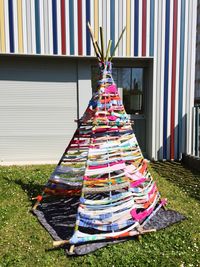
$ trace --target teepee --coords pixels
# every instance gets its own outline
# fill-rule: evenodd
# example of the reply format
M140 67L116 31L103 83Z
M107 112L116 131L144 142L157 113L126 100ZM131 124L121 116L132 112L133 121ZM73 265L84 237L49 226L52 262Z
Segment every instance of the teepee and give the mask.
M34 209L36 209L44 196L54 195L69 197L79 196L79 203L76 212L76 218L73 233L69 239L54 241L55 246L63 245L67 243L71 245L70 252L72 253L75 245L91 242L96 242L102 240L113 240L135 236L154 231L156 229L145 229L145 225L157 212L162 206L166 204L166 201L161 199L157 186L148 170L147 161L143 156L132 128L131 123L126 113L116 85L112 77L112 58L125 30L124 29L113 51L112 55L110 55L111 41L109 41L107 49L104 50L104 45L102 28L100 28L101 45L101 49L95 39L90 25L88 24L89 30L91 34L92 41L98 62L99 78L96 92L92 97L85 112L82 117L78 122L78 127L73 136L59 163L46 184L42 196L38 197Z

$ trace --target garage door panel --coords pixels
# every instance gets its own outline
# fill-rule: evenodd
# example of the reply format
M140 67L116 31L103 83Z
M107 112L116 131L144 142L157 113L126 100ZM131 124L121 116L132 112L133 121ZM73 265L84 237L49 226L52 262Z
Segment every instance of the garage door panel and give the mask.
M77 90L76 71L76 66L75 62L70 62L57 59L25 58L12 58L4 59L4 64L0 62L0 162L11 161L43 161L56 160L60 157L72 136L77 126L74 121L77 117Z
M30 82L16 81L17 82L11 81L1 81L1 89L0 87L1 93L1 106L10 106L8 107L17 106L42 106L47 107L45 106L50 106L54 107L59 105L61 107L74 107L74 104L68 96L66 92L69 91L69 96L73 90L76 92L76 86L72 83L48 83L50 82L45 83L31 82L31 89L30 86ZM55 93L56 95L56 101L55 101Z
M67 134L65 135L39 136L17 136L1 137L2 142L1 147L1 163L5 162L28 161L53 161L51 160L59 161L60 158L68 144L69 139L71 139L71 134ZM15 146L17 142L18 146Z

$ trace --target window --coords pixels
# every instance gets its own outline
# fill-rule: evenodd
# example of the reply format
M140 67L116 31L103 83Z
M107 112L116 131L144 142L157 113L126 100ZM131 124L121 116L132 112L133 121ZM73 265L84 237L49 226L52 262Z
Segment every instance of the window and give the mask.
M118 88L122 89L122 93L123 101L126 111L129 114L143 114L144 112L144 88L143 83L144 69L142 68L124 68L118 67L120 68L113 68L113 78L118 87ZM96 67L92 67L92 85L93 91L95 91L97 86L98 73Z

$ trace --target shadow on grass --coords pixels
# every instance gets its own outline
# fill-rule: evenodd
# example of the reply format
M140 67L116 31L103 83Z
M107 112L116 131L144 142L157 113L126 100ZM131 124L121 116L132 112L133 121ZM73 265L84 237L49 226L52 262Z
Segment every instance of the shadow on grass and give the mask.
M200 201L200 172L193 170L189 169L180 163L178 162L151 162L151 167L161 176L167 180L173 183L177 186L178 186L189 195L199 201Z
M26 193L29 198L35 197L42 193L44 188L44 185L39 184L32 181L31 181L27 183L24 182L20 179L18 179L12 180L5 177L3 177L4 180L9 183L12 183L21 187L22 190Z

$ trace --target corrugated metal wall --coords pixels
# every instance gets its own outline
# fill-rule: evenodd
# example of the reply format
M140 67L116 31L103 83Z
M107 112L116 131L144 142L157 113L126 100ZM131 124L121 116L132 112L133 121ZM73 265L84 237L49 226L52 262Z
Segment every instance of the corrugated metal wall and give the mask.
M200 0L198 0L197 18L197 32L196 49L196 67L195 84L195 101L198 103L200 103Z
M76 128L76 124L73 120L77 118L77 91L76 62L71 60L63 60L32 58L22 58L0 57L0 128L0 161L6 162L19 161L50 161L59 159L72 136Z
M153 84L154 88L153 92L153 138L154 136L153 144L154 154L155 158L173 159L180 158L182 152L191 153L192 119L192 109L194 101L194 85L195 63L196 20L197 8L197 1L179 0L155 1L155 18L154 53L154 73Z
M94 29L95 38L98 39L98 30L99 26L103 26L104 30L104 37L106 44L110 38L113 40L112 50L123 28L126 26L126 32L120 45L116 52L116 56L153 56L154 52L154 34L155 8L157 0L88 0L0 0L0 53L7 53L28 54L57 55L94 55L92 45L87 27L87 21L89 21Z
M182 152L191 153L191 140L192 108L194 100L196 23L197 5L197 0L106 0L16 0L0 0L0 53L28 54L72 56L87 56L94 55L86 24L89 20L94 30L95 36L98 40L98 27L103 26L106 43L111 38L115 44L124 26L126 26L126 33L116 53L117 57L129 57L133 59L137 57L154 57L152 112L153 116L152 127L153 133L152 158L179 159Z

